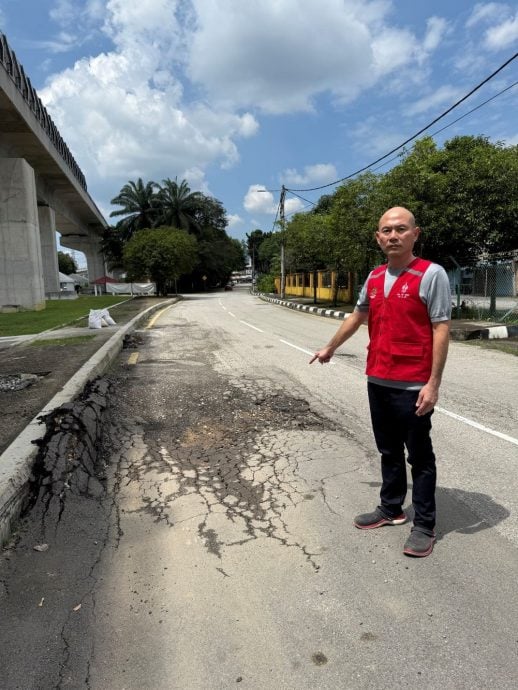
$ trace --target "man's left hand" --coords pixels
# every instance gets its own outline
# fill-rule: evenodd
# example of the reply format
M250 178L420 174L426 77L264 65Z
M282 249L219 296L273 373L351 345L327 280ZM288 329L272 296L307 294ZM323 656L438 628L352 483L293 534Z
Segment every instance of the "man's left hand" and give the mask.
M434 407L438 399L438 388L428 382L420 391L416 403L416 416L422 416L430 412Z

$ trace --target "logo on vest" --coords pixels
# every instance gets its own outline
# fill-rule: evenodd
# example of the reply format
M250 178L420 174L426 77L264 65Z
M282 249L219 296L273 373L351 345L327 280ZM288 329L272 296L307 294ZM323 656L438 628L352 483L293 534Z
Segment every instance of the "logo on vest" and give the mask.
M400 290L397 294L397 297L401 299L407 299L410 295L408 291L409 287L408 283L404 283L406 284L403 284Z
M369 299L373 299L376 297L377 293L377 288L372 288L369 294Z

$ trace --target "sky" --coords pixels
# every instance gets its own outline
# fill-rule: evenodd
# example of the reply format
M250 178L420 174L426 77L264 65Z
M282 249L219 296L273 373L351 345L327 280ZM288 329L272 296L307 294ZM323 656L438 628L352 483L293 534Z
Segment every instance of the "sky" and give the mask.
M453 0L106 0L0 0L0 30L4 33L85 176L89 192L107 220L115 207L109 203L128 180L186 179L192 189L218 198L227 210L229 235L242 240L252 229L273 230L281 185L302 190L331 183L371 163L417 132L493 72L518 50L518 3ZM518 144L518 85L434 137L439 145L456 135L483 135L507 145ZM518 58L430 131L436 131L518 80ZM322 194L333 192L334 187L286 196L286 215L309 208Z

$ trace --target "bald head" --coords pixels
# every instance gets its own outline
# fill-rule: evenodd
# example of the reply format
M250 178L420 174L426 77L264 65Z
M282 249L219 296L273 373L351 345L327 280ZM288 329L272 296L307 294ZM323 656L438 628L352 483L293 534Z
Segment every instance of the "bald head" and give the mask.
M392 225L401 222L412 228L416 228L416 224L414 216L409 210L403 207L393 207L385 212L380 219L378 227L380 229L385 225Z
M408 265L414 258L413 251L414 245L419 236L420 230L416 225L414 216L409 210L403 207L393 207L384 213L379 222L376 238L378 244L388 259L389 266L396 268L402 268Z

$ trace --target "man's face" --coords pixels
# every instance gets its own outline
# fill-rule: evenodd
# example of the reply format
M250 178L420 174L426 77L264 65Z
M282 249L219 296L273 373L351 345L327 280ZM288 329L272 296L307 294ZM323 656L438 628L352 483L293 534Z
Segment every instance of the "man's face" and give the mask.
M387 257L396 259L408 257L412 255L415 242L419 235L420 230L415 224L412 216L403 209L394 209L383 215L379 222L376 238L379 246Z

